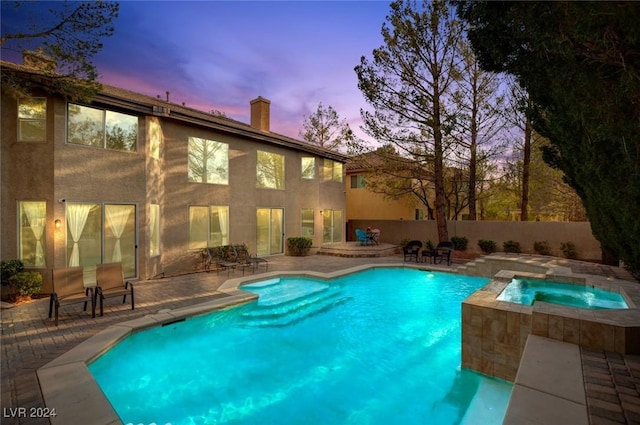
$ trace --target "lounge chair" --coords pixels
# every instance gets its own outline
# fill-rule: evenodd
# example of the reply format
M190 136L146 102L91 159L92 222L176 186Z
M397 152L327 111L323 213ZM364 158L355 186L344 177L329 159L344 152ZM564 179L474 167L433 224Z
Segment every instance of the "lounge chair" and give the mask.
M433 250L432 256L434 264L441 263L446 259L447 265L451 265L451 253L455 247L451 241L445 241L439 243L434 251Z
M367 238L367 235L365 231L361 229L357 229L355 230L356 236L356 238L360 245L368 245L369 243L369 238Z
M245 245L234 245L233 248L235 252L235 262L237 263L236 267L242 268L243 276L246 268L251 267L255 270L255 266L251 263L249 254L247 249Z
M421 241L415 240L411 240L413 241L408 242L406 246L403 249L404 257L404 261L411 261L411 259L415 259L416 262L418 262L418 255L423 245Z
M221 270L227 270L229 274L239 264L235 261L237 256L236 252L233 246L229 245L224 246L214 247L207 248L207 251L209 258L205 268L208 271L215 267L217 274Z
M263 258L252 256L248 251L246 245L235 245L234 247L236 251L236 260L240 266L247 264L252 267L252 272L255 272L256 268L259 268L260 264L265 266L265 271L268 270L268 261ZM244 267L243 269L243 275L244 273Z
M125 304L127 295L130 295L131 303L131 309L134 310L134 288L132 283L124 280L123 274L122 263L110 263L106 264L100 264L96 265L96 279L97 283L96 290L96 299L99 298L100 306L100 316L103 316L103 302L105 298L122 296L122 303Z
M85 288L84 284L82 267L63 268L53 269L52 275L53 291L50 296L49 319L55 311L55 325L58 326L59 308L63 305L67 305L80 303L84 303L83 311L86 311L88 303L91 302L91 309L92 317L95 317L95 301L93 288Z

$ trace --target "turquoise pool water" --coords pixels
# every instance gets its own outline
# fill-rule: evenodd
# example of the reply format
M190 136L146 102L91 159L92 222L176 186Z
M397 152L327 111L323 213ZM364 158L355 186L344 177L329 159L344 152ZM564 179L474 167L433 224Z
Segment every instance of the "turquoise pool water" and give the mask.
M526 305L532 305L537 301L542 301L550 303L559 304L575 307L591 309L627 309L628 306L620 294L595 288L574 284L542 280L513 279L505 288L497 299Z
M89 365L89 369L125 424L319 424L403 424L501 424L513 385L461 369L460 323L461 303L467 296L487 283L487 279L399 268L369 270L330 281L291 277L260 282L242 287L261 296L256 302L133 334Z

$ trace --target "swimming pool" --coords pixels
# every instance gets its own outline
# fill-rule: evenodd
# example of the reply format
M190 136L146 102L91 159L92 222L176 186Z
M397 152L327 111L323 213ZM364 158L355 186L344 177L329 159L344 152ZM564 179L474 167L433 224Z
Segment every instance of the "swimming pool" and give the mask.
M460 304L469 294L485 285L488 279L401 268L376 268L327 281L298 277L289 277L242 286L247 290L258 293L261 297L256 302L133 334L89 365L89 369L124 423L189 424L418 424L501 423L511 391L511 384L485 377L460 367Z
M505 288L497 298L501 301L507 301L527 305L532 305L537 301L541 301L575 307L590 309L627 309L628 305L620 294L593 287L575 284L544 280L522 279L513 279Z

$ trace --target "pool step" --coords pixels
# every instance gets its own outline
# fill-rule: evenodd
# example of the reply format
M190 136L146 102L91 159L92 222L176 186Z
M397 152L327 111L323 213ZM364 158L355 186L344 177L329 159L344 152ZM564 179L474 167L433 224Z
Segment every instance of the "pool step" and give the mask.
M331 289L328 287L322 290L314 291L305 295L292 297L288 298L284 297L279 297L283 302L274 303L269 301L263 304L259 301L255 309L243 314L244 325L255 327L275 327L286 326L300 321L333 308L333 307L349 300L351 298L345 296L336 288Z

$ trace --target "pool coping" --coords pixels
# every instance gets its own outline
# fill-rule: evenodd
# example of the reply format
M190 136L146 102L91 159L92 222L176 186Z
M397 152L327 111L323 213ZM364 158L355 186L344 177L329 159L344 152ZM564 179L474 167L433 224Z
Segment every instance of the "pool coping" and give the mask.
M224 282L217 290L225 295L215 300L176 309L164 309L146 316L110 326L43 366L36 371L45 406L56 407L56 415L49 418L52 425L60 424L81 423L85 425L118 425L123 423L88 369L90 363L112 347L133 333L157 326L164 326L193 317L251 302L259 297L255 294L240 290L241 286L250 283L279 277L296 276L310 277L328 280L374 268L388 268L392 267L439 271L457 274L456 271L443 266L400 263L363 265L327 273L306 270L298 271L276 271L230 279Z

